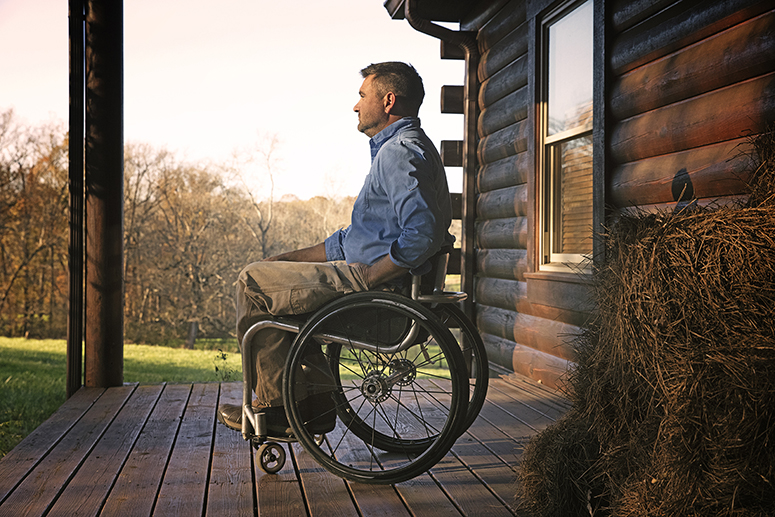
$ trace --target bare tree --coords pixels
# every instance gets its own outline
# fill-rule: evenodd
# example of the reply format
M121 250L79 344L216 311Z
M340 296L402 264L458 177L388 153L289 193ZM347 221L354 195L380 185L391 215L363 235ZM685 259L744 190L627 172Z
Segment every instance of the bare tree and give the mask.
M0 112L0 236L0 326L7 335L45 335L54 331L56 309L65 303L59 279L63 277L66 252L67 204L66 142L62 129L52 124L26 128L17 122L13 111ZM63 318L56 323L63 325Z
M218 175L204 167L178 163L163 153L152 154L144 158L128 153L134 163L144 165L127 167L129 185L127 203L138 205L127 209L127 217L134 221L128 225L127 272L127 330L130 337L139 341L178 340L187 334L192 345L200 328L209 334L224 335L232 331L234 316L231 301L231 285L238 263L244 262L240 219L231 202L238 194L229 191ZM236 206L245 206L244 198Z
M226 170L242 187L253 213L252 217L243 216L242 220L247 230L260 245L262 259L271 255L270 248L269 232L273 222L275 205L274 196L274 175L279 167L279 154L280 142L277 134L260 134L256 142L248 148L235 150L231 164ZM262 188L260 179L265 179L268 183L268 188ZM259 197L258 191L265 195Z
M286 250L315 244L348 221L352 199L314 198L308 201L292 200L274 201L274 176L278 171L278 138L272 135L258 139L252 148L235 155L235 160L226 167L180 162L171 152L136 143L125 147L125 338L138 342L164 343L188 340L192 345L198 334L222 338L234 334L233 283L246 263ZM0 334L63 337L66 331L68 277L67 272L67 141L62 130L52 126L31 128L20 125L11 112L0 112Z

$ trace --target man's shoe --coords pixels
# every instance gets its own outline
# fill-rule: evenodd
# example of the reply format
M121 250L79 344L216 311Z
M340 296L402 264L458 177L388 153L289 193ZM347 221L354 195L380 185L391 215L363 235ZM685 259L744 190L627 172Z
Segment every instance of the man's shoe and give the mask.
M285 412L283 407L270 407L258 408L254 407L255 413L263 413L266 417L266 429L267 435L271 437L284 438L291 437L293 433L286 417ZM242 431L242 405L222 404L217 407L217 419L223 424L230 428L238 431Z
M310 396L300 402L301 415L308 430L313 434L324 434L330 432L335 428L336 420L336 411L335 404L330 392ZM283 406L258 408L254 406L255 413L263 413L266 417L267 436L278 437L293 437L293 431L289 424ZM242 405L220 404L217 409L217 419L223 424L230 428L238 431L242 431Z
M241 421L242 423L242 406L227 404L220 404L217 409L216 413L218 421L230 428L238 431L242 431Z

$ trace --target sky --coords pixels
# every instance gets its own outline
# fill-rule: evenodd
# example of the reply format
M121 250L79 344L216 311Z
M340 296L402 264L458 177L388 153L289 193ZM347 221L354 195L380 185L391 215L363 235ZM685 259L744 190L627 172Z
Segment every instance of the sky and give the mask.
M380 0L142 0L124 0L124 141L147 144L175 152L182 161L224 163L236 152L264 141L266 135L276 135L279 142L274 175L276 199L289 193L303 199L318 195L357 195L369 166L368 138L357 131L357 114L353 112L362 80L358 71L370 63L392 60L411 62L423 78L427 96L419 114L425 130L438 147L441 140L462 140L462 115L440 114L439 99L441 85L463 85L463 62L439 59L439 40L414 31L405 20L391 20ZM0 110L13 109L19 120L32 125L50 122L68 123L68 0L0 0ZM250 184L258 197L265 197L267 182L256 172ZM461 192L460 170L448 168L450 191Z

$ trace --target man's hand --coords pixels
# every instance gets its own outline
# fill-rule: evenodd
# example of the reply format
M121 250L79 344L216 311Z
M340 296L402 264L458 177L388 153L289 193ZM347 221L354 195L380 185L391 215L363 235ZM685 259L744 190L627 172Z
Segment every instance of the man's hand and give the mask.
M326 258L325 243L320 243L314 246L281 254L263 259L263 261L283 261L306 262L326 262Z
M367 288L372 289L388 281L399 277L409 272L409 269L398 266L390 259L389 255L385 255L371 266L360 263L353 263L349 266L358 269L361 273Z

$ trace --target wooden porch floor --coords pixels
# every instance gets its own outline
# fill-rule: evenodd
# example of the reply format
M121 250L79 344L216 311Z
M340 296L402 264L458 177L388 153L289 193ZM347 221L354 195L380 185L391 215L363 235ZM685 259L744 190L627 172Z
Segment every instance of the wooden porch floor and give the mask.
M564 398L524 378L492 378L487 401L478 419L434 468L415 479L389 487L348 483L319 467L297 443L290 446L285 468L276 475L265 474L254 464L251 447L240 435L215 422L215 409L220 401L237 403L241 396L241 383L134 385L105 389L84 388L0 461L0 516L143 516L158 515L203 516L260 515L283 516L386 515L391 516L518 515L515 499L516 471L526 440L561 416L569 408Z

